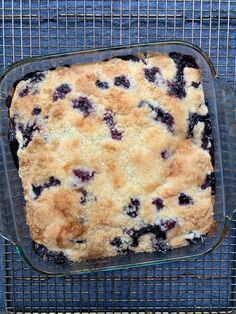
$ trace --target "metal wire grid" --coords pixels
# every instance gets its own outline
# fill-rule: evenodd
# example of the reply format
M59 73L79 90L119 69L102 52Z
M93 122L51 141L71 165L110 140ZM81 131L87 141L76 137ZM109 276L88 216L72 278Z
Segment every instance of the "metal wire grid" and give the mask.
M236 87L236 1L205 1L183 0L109 1L103 0L65 1L33 0L3 1L0 7L1 22L0 41L0 67L2 68L15 61L27 56L76 50L85 48L150 42L167 39L183 39L198 45L209 54L219 74L227 79L232 86ZM215 252L195 261L177 263L161 266L61 278L51 278L35 273L21 262L13 246L6 241L3 245L5 292L6 309L11 312L106 312L157 311L178 312L182 311L219 312L231 312L235 304L235 269L236 217L232 222L230 234Z

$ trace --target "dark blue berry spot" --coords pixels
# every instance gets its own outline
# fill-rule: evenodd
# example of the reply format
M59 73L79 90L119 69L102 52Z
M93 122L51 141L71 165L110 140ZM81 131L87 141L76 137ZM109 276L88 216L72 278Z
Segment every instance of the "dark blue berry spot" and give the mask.
M201 82L198 82L192 81L191 86L195 87L193 88L198 88L201 84Z
M120 237L116 237L110 242L112 246L115 246L119 248L122 244L122 241Z
M33 82L33 84L41 82L45 79L45 74L44 72L36 71L37 72L32 72L28 73L24 76L23 80L29 80L29 83L32 84Z
M145 68L144 71L144 75L146 79L150 82L154 83L156 80L156 74L159 73L160 75L160 69L158 67L154 67L152 68Z
M39 126L37 125L35 121L32 123L30 122L25 125L21 124L21 122L18 126L18 128L21 132L23 137L23 144L21 148L23 149L26 148L33 138L33 136L35 132L40 130Z
M64 83L57 87L53 95L53 101L55 102L59 99L64 99L69 92L71 92L71 88L68 84Z
M103 81L97 80L95 83L97 87L104 90L109 89L109 86L107 82Z
M12 99L12 98L9 94L6 99L6 104L7 108L10 108L11 107Z
M170 157L170 151L168 150L163 150L161 153L161 157L165 160L169 159Z
M140 62L138 61L140 61L139 57L138 57L134 55L127 55L123 56L118 56L114 58L118 58L123 60L126 61Z
M123 208L124 212L128 215L133 218L137 217L139 208L140 208L140 202L139 200L135 198L131 198L130 201L130 203Z
M82 97L82 96L77 99L75 99L72 101L73 107L74 109L78 109L79 110L83 113L84 117L86 117L93 111L93 107L91 102L90 101L87 97Z
M179 205L190 205L188 204L192 205L193 203L193 202L192 198L184 193L180 193L179 198Z
M157 210L158 211L159 211L164 207L163 202L163 200L162 199L157 197L158 198L153 199L152 204L155 205L155 206Z
M110 132L112 139L117 140L121 140L122 138L122 132L118 131L115 126L116 124L114 120L114 114L112 110L107 109L104 114L104 118L103 119L110 130Z
M114 85L120 87L120 86L126 88L127 90L130 86L130 81L123 75L115 77L114 81Z
M166 239L166 232L162 230L160 226L158 225L149 225L137 230L133 229L129 230L130 235L132 239L132 243L131 246L134 247L138 247L139 243L139 239L144 235L149 234L154 234L157 240L158 239Z
M41 108L37 107L35 107L34 109L33 107L32 114L34 116L36 116L40 114L41 112Z
M191 234L193 233L194 235L195 236L191 239L189 238L185 239L191 244L198 244L204 242L205 238L206 238L207 234L197 235L193 232L191 232Z
M201 186L201 187L203 190L209 187L211 187L212 191L212 194L216 193L215 192L215 186L216 182L215 179L215 175L213 171L211 174L207 174L204 182Z
M172 219L167 219L169 220L161 221L161 226L162 230L167 231L171 230L172 229L176 226L176 221Z
M87 182L93 179L94 177L95 171L91 171L91 172L87 170L83 169L79 169L81 168L77 169L73 169L73 171L74 175L80 179L82 183L83 182Z
M166 240L159 238L154 238L152 241L152 245L153 247L157 252L166 253L170 250L168 243Z
M22 97L24 97L28 95L30 91L29 85L28 87L27 85L22 89L21 90L19 93L19 96Z
M174 119L172 115L170 113L166 112L164 112L161 108L152 106L150 103L149 106L156 115L155 114L154 120L158 121L164 124L166 124L168 130L172 133L174 132L174 128L173 127L174 123Z
M174 80L170 82L168 82L168 90L167 95L176 97L180 99L184 98L186 95L185 87L184 72L184 68L186 67L195 68L199 68L196 62L194 57L187 55L183 55L179 53L173 52L172 52L168 55L172 58L176 65L177 69L176 76Z
M51 176L49 179L49 181L42 185L35 186L37 185L32 184L32 191L34 192L35 196L34 198L35 200L40 196L44 189L48 189L48 188L57 186L61 184L60 180L56 179L55 177Z
M39 244L34 241L32 243L32 247L35 253L40 256L43 260L48 261L53 261L57 264L63 264L68 262L68 258L65 256L63 252L59 251L51 251L46 248L46 246Z

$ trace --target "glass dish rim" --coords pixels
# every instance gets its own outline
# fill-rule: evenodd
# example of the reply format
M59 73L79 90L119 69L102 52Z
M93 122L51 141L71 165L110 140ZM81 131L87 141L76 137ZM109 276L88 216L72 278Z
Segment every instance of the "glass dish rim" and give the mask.
M87 54L111 51L118 51L124 49L152 47L167 45L177 45L190 48L194 50L201 55L208 65L213 79L217 77L216 71L210 59L207 54L198 47L188 42L180 40L166 40L168 41L153 42L149 43L113 46L101 48L83 49L75 51L43 55L44 56L35 56L23 59L15 62L6 67L6 68L0 75L0 85L8 74L17 67L22 65L31 63L35 61L40 61L55 58L71 57L80 55L81 54L85 55ZM192 260L209 252L215 249L222 241L228 229L228 225L231 217L225 213L225 219L220 238L218 240L216 244L211 247L206 249L199 253L193 254L177 257L171 257L163 260L149 261L144 262L144 261L133 263L128 263L124 265L103 266L99 266L94 269L80 270L78 269L55 273L41 269L37 266L36 266L28 259L21 246L18 242L15 242L7 238L7 236L2 235L4 238L13 243L17 251L25 263L34 269L41 273L45 274L49 276L58 277L74 274L83 274L100 271L107 271L146 266L154 265L163 264L176 261L181 261Z

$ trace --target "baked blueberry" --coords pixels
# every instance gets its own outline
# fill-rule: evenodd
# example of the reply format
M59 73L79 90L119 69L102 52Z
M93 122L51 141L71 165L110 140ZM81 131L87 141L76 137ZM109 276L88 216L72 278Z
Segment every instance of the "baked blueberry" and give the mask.
M201 82L198 82L192 81L191 86L195 87L193 88L198 88L201 84Z
M19 123L18 128L22 134L23 140L23 144L21 148L23 149L26 148L33 138L33 136L35 132L40 130L40 127L36 124L35 120L34 122L30 122L25 125L21 123Z
M139 62L140 61L139 57L138 57L134 55L127 55L123 56L116 56L115 58L121 59L127 61Z
M215 186L216 182L215 179L215 175L213 171L211 174L207 174L204 182L201 186L201 187L203 190L209 187L211 187L212 191L212 194L216 193L215 192Z
M205 234L197 235L196 233L192 232L189 233L194 236L191 238L192 237L187 237L186 240L191 244L198 244L204 242L205 239L207 235Z
M170 249L167 241L161 238L153 238L152 241L152 245L155 250L162 253L167 253Z
M173 128L174 123L174 119L172 115L168 112L164 112L161 108L157 107L152 106L154 105L149 104L149 106L153 112L155 112L154 120L158 121L164 124L166 124L167 129L172 133L174 132L174 126Z
M34 116L36 116L40 114L41 112L41 108L37 107L35 107L34 109L33 107L32 114Z
M84 117L86 117L94 110L91 101L86 97L81 96L77 99L72 100L72 104L74 109L78 109L79 110L83 113Z
M172 229L176 226L176 221L172 219L162 220L161 222L161 226L162 230L167 231L171 230Z
M112 246L115 246L119 248L122 244L122 241L120 237L116 237L110 242Z
M179 205L192 205L193 203L193 199L191 197L184 193L180 193L178 200L179 198Z
M68 262L68 258L64 255L64 253L60 251L52 251L48 249L42 244L37 243L34 241L32 241L32 247L35 253L40 256L43 260L48 261L53 261L57 264L63 264Z
M30 89L28 85L25 86L25 87L20 90L19 95L20 97L24 97L28 95L30 91Z
M133 218L137 217L139 208L140 208L140 201L136 198L131 198L129 204L125 206L124 207L123 209L126 214Z
M121 140L122 138L122 132L118 131L115 126L116 124L114 120L114 114L112 110L108 109L107 109L104 114L103 120L104 120L106 124L109 128L112 139L117 140Z
M103 81L97 80L95 83L97 87L104 90L109 89L109 86L107 82L105 81Z
M145 68L144 71L144 75L146 79L150 82L154 83L156 80L156 74L159 73L160 75L160 69L157 67L153 67L151 68Z
M73 169L73 172L76 177L80 179L81 182L87 182L93 179L94 177L95 171L91 171L79 168L75 169Z
M26 81L27 80L29 80L29 83L32 84L32 83L35 84L41 82L45 79L45 73L40 71L34 71L36 72L31 72L26 74L23 79Z
M44 189L47 189L54 186L54 187L59 185L61 184L60 180L59 180L53 176L52 176L48 179L50 180L42 185L37 185L39 186L32 184L32 190L35 196L34 197L35 200L40 196Z
M139 243L139 239L144 235L149 234L153 234L158 239L166 239L166 232L162 230L160 226L158 225L148 225L138 230L132 229L130 231L130 235L132 239L132 243L131 246L134 247L138 247Z
M120 87L120 86L126 88L127 90L130 86L130 81L123 75L115 77L114 81L114 85Z
M71 92L71 88L68 84L64 83L62 84L56 88L56 89L53 95L53 101L55 102L60 99L64 99L69 92Z
M9 94L6 99L6 104L7 108L10 108L11 107L12 99L12 98Z
M170 157L170 151L168 150L163 150L161 153L161 157L165 160L169 159Z
M163 200L162 199L157 197L158 198L153 199L152 204L155 205L155 206L157 210L158 211L159 211L164 207L163 202Z
M183 55L179 53L174 52L170 52L169 55L172 58L176 65L177 69L176 75L174 80L170 82L168 82L168 90L167 95L176 97L180 99L184 98L186 96L185 85L186 83L184 79L184 68L187 67L194 68L198 69L199 68L195 60L195 58L189 55Z

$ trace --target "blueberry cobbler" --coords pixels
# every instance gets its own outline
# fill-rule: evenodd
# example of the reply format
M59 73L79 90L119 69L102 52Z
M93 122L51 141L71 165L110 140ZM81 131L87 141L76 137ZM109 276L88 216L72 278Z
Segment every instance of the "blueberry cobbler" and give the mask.
M112 256L119 254L131 254L139 252L166 252L171 249L203 241L206 236L214 231L215 225L213 216L214 190L215 181L213 169L213 148L212 129L204 96L200 70L193 57L173 52L168 54L152 54L125 56L90 64L78 64L51 69L47 71L30 73L15 84L13 96L8 98L7 104L10 108L9 136L11 144L17 154L19 165L19 174L22 181L26 203L26 215L32 238L34 250L43 258L54 259L59 263Z

